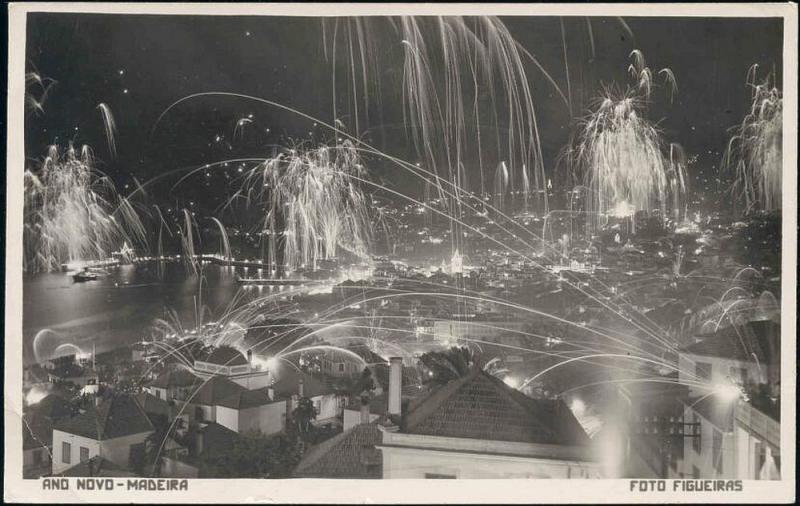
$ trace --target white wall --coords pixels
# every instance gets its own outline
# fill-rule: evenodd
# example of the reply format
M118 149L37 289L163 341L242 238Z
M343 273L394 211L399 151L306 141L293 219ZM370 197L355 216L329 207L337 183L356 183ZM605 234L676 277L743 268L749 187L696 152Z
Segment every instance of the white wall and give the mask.
M224 426L229 429L234 431L239 432L239 412L238 410L222 406L217 406L216 409L217 419L217 423Z
M459 479L556 478L596 478L600 476L597 464L583 464L576 462L561 461L520 457L449 452L445 451L409 448L382 447L383 461L383 479L402 478L425 479L430 474L452 476Z
M101 442L101 456L115 464L123 468L128 468L130 463L130 447L133 445L143 443L152 432L152 431L145 432L122 437L108 440Z
M327 395L315 397L311 400L316 401L320 400L320 412L317 416L317 420L323 420L337 417L340 413L340 406L339 399L336 395Z
M223 406L216 406L216 411L217 423L237 432L242 433L253 431L259 431L265 435L270 435L280 433L285 429L286 415L286 402L275 402L265 405L242 410L237 410Z
M89 459L100 454L100 445L98 441L88 438L71 434L57 430L53 430L53 454L52 471L54 475L62 472L79 463L80 463L80 447L85 447L89 449ZM62 447L64 442L71 444L69 463L64 463L63 458Z
M737 473L737 467L735 455L736 449L736 440L733 432L725 432L717 428L713 424L691 408L687 407L684 414L684 421L691 424L695 413L700 424L700 453L694 449L693 437L684 438L684 453L682 463L682 469L685 478L692 478L694 473L693 466L699 468L701 479L722 478L735 478ZM714 430L722 434L720 455L721 463L721 473L717 472L714 465L713 444L713 438Z
M233 376L228 379L250 390L260 389L269 386L272 382L272 377L270 373L266 371L261 372L256 372L242 376Z
M163 465L161 471L162 476L170 478L197 478L199 471L197 468L179 460L168 457L163 457Z
M747 381L759 383L768 383L767 367L760 368L756 362L743 362L715 357L709 357L681 353L679 360L679 375L682 384L690 385L689 390L689 396L701 396L708 395L710 389L690 386L700 380L695 377L696 363L711 364L711 377L708 384L730 384L728 377L741 384L742 380L738 373L738 369L747 369ZM732 375L731 368L737 368Z
M361 423L361 415L360 410L344 409L343 412L343 431L345 431L352 427ZM370 413L369 417L369 421L371 422L377 419L381 415Z
M379 447L382 451L384 478L427 478L426 474L474 479L485 478L601 478L601 463L590 461L591 447L584 447L523 443L431 436L393 432L384 432Z
M88 438L55 430L53 430L53 459L52 470L54 474L60 473L80 463L80 447L89 448L88 458L90 459L98 455L123 468L129 468L130 446L136 444L143 443L151 431L113 439L101 442ZM71 443L70 463L63 463L62 447L64 442Z

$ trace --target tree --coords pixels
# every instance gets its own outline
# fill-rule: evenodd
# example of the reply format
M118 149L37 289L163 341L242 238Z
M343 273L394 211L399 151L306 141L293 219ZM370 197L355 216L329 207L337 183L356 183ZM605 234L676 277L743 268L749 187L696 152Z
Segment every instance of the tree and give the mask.
M299 461L300 457L297 446L291 439L283 435L275 436L265 436L259 432L253 432L238 438L231 448L226 451L204 457L201 466L201 476L217 478L285 478L290 476L292 471Z
M452 380L464 377L470 374L478 365L478 358L467 347L454 347L442 352L429 352L420 356L420 361L428 371L428 375L425 379L426 382L442 385L447 383Z
M292 417L300 434L308 434L311 430L311 421L316 419L317 413L312 401L307 397L303 397L299 399L297 406L292 412Z
M365 393L370 393L375 389L376 385L373 377L372 372L369 368L365 367L358 379L354 383L351 390L351 394L356 395L361 395Z

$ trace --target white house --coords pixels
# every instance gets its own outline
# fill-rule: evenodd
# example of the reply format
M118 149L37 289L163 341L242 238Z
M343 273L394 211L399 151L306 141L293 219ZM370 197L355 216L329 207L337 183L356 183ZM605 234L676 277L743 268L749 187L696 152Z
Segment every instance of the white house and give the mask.
M52 442L53 446L52 473L59 474L76 465L98 456L122 468L130 468L130 460L132 451L143 448L145 440L153 431L153 426L142 408L131 395L117 395L89 408L86 412L59 422L54 426Z
M562 478L596 478L601 476L601 465L594 456L588 436L563 401L530 398L480 369L476 369L468 376L452 381L410 406L398 427L384 429L380 450L383 458L383 478ZM389 385L389 415L398 421L400 413L392 397L398 393Z
M293 399L289 409L289 414L294 409L298 398L306 397L311 400L318 415L314 423L319 424L337 422L343 408L344 399L330 386L305 373L294 371L287 371L282 375L280 380L271 385L274 390L276 396Z
M354 425L335 437L309 450L296 468L294 476L322 478L414 478L418 479L467 478L600 478L600 463L593 458L588 436L563 402L532 399L479 369L465 377L452 381L409 406L407 414L402 416L401 389L401 359L392 358L386 415L373 421L368 405L360 409L361 423Z
M148 383L145 388L147 392L159 399L167 401L174 399L185 399L190 393L200 382L196 376L189 372L183 369L168 369L161 374L155 379Z
M229 346L221 346L216 348L203 358L195 360L192 371L194 375L202 379L206 379L212 376L222 376L247 389L253 389L264 388L273 382L273 378L268 369L260 367L253 360L252 351L248 351L247 358L239 351Z
M690 384L689 397L685 402L684 421L695 426L699 436L685 439L683 458L678 471L679 476L699 478L760 479L780 479L780 431L778 410L772 396L779 395L780 361L780 326L768 320L724 328L681 350L679 360L682 383Z
M260 432L265 435L271 435L284 431L286 425L288 398L276 396L272 388L268 387L262 389L241 391L218 402L216 406L216 422L221 425L238 433L245 433L253 431Z

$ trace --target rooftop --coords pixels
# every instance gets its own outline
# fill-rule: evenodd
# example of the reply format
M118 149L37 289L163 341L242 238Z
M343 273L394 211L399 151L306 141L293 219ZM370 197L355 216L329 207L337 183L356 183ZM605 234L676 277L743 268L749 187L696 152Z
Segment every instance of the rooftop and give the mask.
M201 361L226 366L248 365L247 359L241 352L230 346L218 346L206 356L198 361Z
M770 320L762 321L751 321L744 325L732 326L721 328L716 332L707 336L702 336L702 340L684 348L682 351L696 355L716 357L746 362L752 362L754 355L760 364L780 365L780 325Z
M510 387L498 379L481 370L477 369L466 376L452 381L411 405L403 424L402 433L447 437L545 444L570 445L587 445L590 439L567 406L560 400L533 399Z
M277 396L290 397L294 395L298 395L299 387L299 380L303 379L304 387L303 385L304 396L310 398L318 396L333 394L335 392L332 387L306 373L292 370L281 373L281 379L274 383L272 386Z
M243 390L221 400L217 405L239 410L253 408L277 402L285 402L287 398L275 395L270 399L268 393L268 387L254 390Z
M33 413L53 419L58 419L70 416L72 413L72 408L69 401L59 395L53 394L49 394L37 403L29 406L28 410Z
M170 416L171 410L168 402L153 395L147 392L142 392L135 395L135 399L147 414L151 414Z
M207 380L200 384L198 390L185 400L191 403L211 406L217 404L221 401L236 394L247 390L246 388L222 376L212 376Z
M199 381L195 375L183 369L170 369L161 374L154 380L148 383L148 385L157 388L186 387L194 384Z
M52 421L49 417L34 414L23 416L23 450L36 449L52 445L52 433L53 425Z
M358 425L322 443L311 448L304 456L293 473L297 477L369 479L381 479L383 474L381 451L374 446L381 443L382 433L375 423Z
M145 412L132 395L116 395L103 401L97 406L91 405L85 413L57 422L54 428L56 430L97 440L107 440L145 432L152 431L153 427Z

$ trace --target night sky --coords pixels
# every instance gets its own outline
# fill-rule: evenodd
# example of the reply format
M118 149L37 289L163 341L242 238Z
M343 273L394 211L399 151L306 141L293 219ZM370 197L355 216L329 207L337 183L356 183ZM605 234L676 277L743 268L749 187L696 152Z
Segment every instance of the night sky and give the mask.
M334 94L340 118L353 130L353 120L343 111L352 110L345 63L339 58L335 94L332 85L332 62L323 55L323 31L319 19L309 18L30 14L28 20L27 54L28 70L57 81L46 100L43 114L28 113L26 125L26 153L31 161L42 157L47 144L70 142L92 145L103 169L122 188L134 177L143 182L167 171L240 156L269 156L276 147L304 139L331 140L331 134L292 114L243 100L222 98L201 98L177 107L152 131L158 117L172 102L195 92L220 91L254 95L284 104L332 123ZM740 122L750 101L745 79L748 68L757 63L764 72L774 71L781 79L782 31L780 19L710 19L626 18L636 40L632 39L617 19L591 18L595 54L592 58L587 18L564 18L564 25L574 117L539 71L527 64L547 171L552 172L558 152L568 140L571 125L587 109L604 85L629 83L626 72L631 49L641 49L654 72L667 66L675 72L679 92L671 106L662 91L655 91L649 117L660 125L668 142L677 142L699 159L698 168L714 174L728 138L727 129ZM381 104L372 99L368 130L362 120L359 134L385 151L414 162L418 158L402 129L402 52L399 35L394 36L388 28L376 36L374 47L379 65L369 71L382 82ZM560 18L507 18L503 20L516 39L536 57L564 91L568 91ZM106 146L98 103L107 103L116 117L118 158L112 161ZM369 167L374 176L395 185L404 192L416 189L395 169L377 162ZM240 139L233 138L236 120L251 115L253 122ZM213 188L225 182L211 180L198 185ZM37 97L38 90L29 86L29 92ZM163 192L162 198L179 198ZM171 191L168 184L159 191Z

